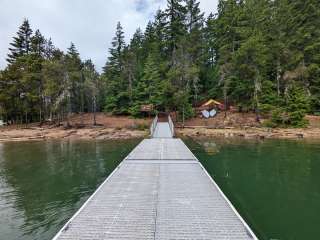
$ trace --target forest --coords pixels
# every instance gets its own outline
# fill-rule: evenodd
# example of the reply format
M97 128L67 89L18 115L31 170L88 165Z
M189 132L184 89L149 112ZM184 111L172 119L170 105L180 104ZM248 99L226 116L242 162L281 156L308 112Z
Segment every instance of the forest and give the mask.
M95 112L102 111L118 115L141 116L140 109L142 105L153 104L156 111L177 111L178 115L187 118L194 116L194 105L203 100L214 98L223 102L227 111L228 106L234 106L239 111L256 113L258 122L261 115L267 116L271 119L267 122L268 127L287 126L304 127L307 123L304 119L305 114L320 114L320 0L219 0L217 13L206 15L201 11L197 0L168 0L166 9L156 11L153 21L148 22L145 30L138 28L129 42L125 42L124 31L119 21L111 47L106 54L106 63L101 73L97 71L91 60L82 60L73 42L65 53L56 47L51 40L44 37L39 30L33 31L27 19L24 20L10 46L7 58L8 65L0 74L0 114L6 121L17 122L30 122L63 119L72 113Z

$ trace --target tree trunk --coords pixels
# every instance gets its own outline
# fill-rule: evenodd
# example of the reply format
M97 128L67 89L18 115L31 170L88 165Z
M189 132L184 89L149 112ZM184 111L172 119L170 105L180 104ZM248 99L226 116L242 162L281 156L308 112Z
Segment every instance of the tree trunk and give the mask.
M42 108L40 105L39 115L40 127L42 124Z
M258 95L260 90L261 92L261 84L259 80L260 78L259 79L260 73L259 71L256 67L256 76L254 82L254 103L255 107L254 105L256 116L256 121L259 122L260 122L259 109L259 100Z
M25 126L27 129L28 123L28 113L26 110L25 115Z
M185 113L184 106L183 104L183 109L182 116L183 120L182 118L183 124L183 129L185 125L185 115L184 111Z
M93 125L96 126L97 125L96 120L96 98L94 95L93 102Z
M224 118L228 117L227 116L227 90L225 85L223 92L224 90L224 111L225 113Z
M277 75L276 73L277 77L276 75L277 85L277 93L279 98L280 94L280 81L281 75L280 62L278 58L277 63L277 71L276 69Z
M71 102L70 95L69 93L68 99L67 114L66 119L67 117L66 121L67 119L67 127L69 128L71 126L70 121L71 107Z

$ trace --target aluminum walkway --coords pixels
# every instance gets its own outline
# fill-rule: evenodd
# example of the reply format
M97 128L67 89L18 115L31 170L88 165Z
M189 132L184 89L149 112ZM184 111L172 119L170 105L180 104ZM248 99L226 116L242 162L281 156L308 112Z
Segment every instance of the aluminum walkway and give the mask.
M159 122L156 127L155 130L154 135L153 133L153 138L172 138L172 133L169 126L169 123L165 122Z
M155 138L143 140L114 171L53 239L82 240L97 239L135 239L139 240L148 239L152 240L187 239L257 239L257 238L192 153L180 139L168 138L161 134L167 138Z

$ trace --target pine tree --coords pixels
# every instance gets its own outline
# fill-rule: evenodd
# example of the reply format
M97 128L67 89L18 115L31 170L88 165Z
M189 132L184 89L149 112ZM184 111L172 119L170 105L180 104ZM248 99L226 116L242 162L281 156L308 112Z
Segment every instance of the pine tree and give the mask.
M129 97L128 88L128 83L125 79L123 74L124 64L124 60L123 55L125 47L124 34L120 21L117 25L115 37L114 37L112 42L112 46L109 50L110 55L106 64L104 68L104 75L106 79L106 101L105 110L109 112L118 113L116 114L126 113L128 110L128 106L130 101Z
M218 88L219 78L217 63L217 52L218 48L216 45L216 37L215 32L216 24L216 20L214 14L210 14L206 20L205 26L203 30L204 46L202 57L201 70L201 78L200 78L204 93L209 95L209 97L214 98L220 97L219 95L220 89Z
M128 91L131 91L134 84L134 80L140 78L142 74L143 70L143 65L145 60L145 56L146 50L145 52L143 47L144 41L144 35L141 29L139 27L134 34L132 40L131 38L130 44L128 47L129 60L128 60L126 65L128 66L128 73L132 73L132 76L128 75L129 88L130 90Z
M199 6L200 2L196 0L186 0L186 21L188 32L186 39L187 48L188 56L187 56L190 62L190 67L192 70L189 75L191 79L190 78L191 86L191 94L196 102L198 100L198 96L200 92L201 88L200 83L200 69L202 62L202 55L204 51L205 46L204 42L203 33L204 13L201 13Z
M220 0L218 6L218 16L215 22L215 30L216 52L219 75L220 75L219 85L220 85L222 90L225 108L228 104L228 97L230 93L230 83L234 77L233 76L233 67L232 60L234 56L236 51L239 47L239 39L240 37L237 29L239 25L239 21L238 19L241 12L241 3L232 0L228 0L224 1Z
M16 61L17 59L18 58L26 54L29 54L31 49L31 38L32 32L33 32L27 19L24 19L24 20L17 33L17 36L12 39L14 39L12 43L9 44L13 47L9 48L10 52L7 59L8 63L12 63Z
M299 0L298 1L290 2L292 16L294 16L290 22L291 32L291 36L289 44L290 51L294 53L292 59L292 63L294 68L291 72L295 73L295 80L299 82L303 87L307 95L311 96L312 94L313 107L316 111L320 109L320 93L319 89L320 69L320 31L318 27L320 23L320 2L315 0L309 0L305 1Z
M202 13L199 6L200 4L200 2L196 0L186 0L186 15L187 29L189 33L192 33L194 31L200 31L202 27L204 19L204 13Z
M155 16L154 24L154 28L155 40L158 53L162 60L165 60L166 58L165 52L166 53L167 52L166 45L166 26L167 22L166 18L166 14L164 11L158 10Z
M44 52L45 56L46 59L51 60L54 56L54 55L57 50L57 48L56 50L51 39L50 37L48 40L45 40Z
M44 95L44 106L46 118L53 122L55 115L59 122L62 117L64 112L70 100L70 83L68 77L66 66L65 56L61 53L60 58L57 57L49 61L45 61L42 68Z
M32 54L33 54L40 58L44 58L45 56L45 47L46 41L45 39L39 30L36 30L35 34L31 37L31 47L30 49Z
M70 101L69 112L83 112L84 101L83 96L83 89L84 79L82 75L82 64L79 53L76 48L74 44L75 43L71 43L69 47L65 58L67 75L66 77L70 83Z
M123 58L122 57L122 53L125 46L124 35L124 33L120 22L118 22L116 30L115 38L114 36L112 43L112 47L109 50L110 55L108 58L108 60L104 69L105 72L116 75L120 75L123 66L122 63Z
M33 76L33 81L35 81L35 83L39 99L37 105L38 110L39 114L39 121L42 122L43 118L43 110L44 102L43 85L42 66L45 59L45 39L38 29L35 33L31 38L31 47L30 51L32 70L30 74L34 75Z
M85 94L87 98L87 101L89 105L88 108L92 110L90 111L93 112L93 125L97 125L96 118L96 112L98 111L99 107L99 101L101 96L101 92L100 87L102 87L101 84L100 80L99 75L95 69L95 67L91 60L85 60L84 65L83 72L85 80L84 85L86 90Z
M133 105L130 110L130 113L134 115L138 115L140 110L141 105L152 104L158 109L162 107L164 102L164 85L162 81L161 82L161 77L158 65L154 55L150 54L147 59L145 64L144 69L143 75L141 79L138 83L134 91L134 101Z
M174 63L175 59L175 53L179 43L182 37L185 36L187 30L186 27L185 23L186 15L186 10L184 6L182 4L182 0L168 0L167 3L166 16L168 20L168 22L166 26L166 38L167 42L168 54L170 56L171 64L176 64Z
M262 0L257 3L255 0L248 0L241 10L241 14L239 18L241 28L238 28L239 38L238 42L240 47L237 50L234 56L233 69L235 78L234 79L232 95L237 95L238 103L240 98L243 105L248 109L254 110L257 114L257 119L259 122L259 117L258 113L259 111L261 87L266 79L266 64L268 56L268 50L265 45L266 45L265 34L264 27L269 24L269 7L268 2Z

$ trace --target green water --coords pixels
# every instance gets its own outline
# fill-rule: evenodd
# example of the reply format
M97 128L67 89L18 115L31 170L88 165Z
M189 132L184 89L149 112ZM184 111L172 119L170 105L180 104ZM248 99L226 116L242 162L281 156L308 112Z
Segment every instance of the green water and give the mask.
M320 239L320 142L273 140L260 141L205 139L199 139L195 141L188 139L187 143L238 210L250 225L260 239ZM50 240L61 227L77 210L99 185L114 169L140 140L127 140L123 141L65 141L14 143L0 143L0 240Z
M300 239L307 240L320 239L320 142L277 140L256 141L242 140L196 139L196 142L188 140L186 142L237 209L246 220L260 239L291 239Z
M46 240L51 239L62 226L77 210L92 193L97 187L114 169L120 162L133 148L140 140L127 140L123 141L65 141L43 142L15 143L0 143L0 240Z

